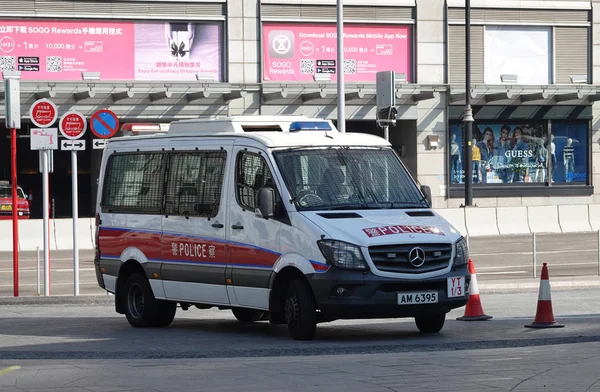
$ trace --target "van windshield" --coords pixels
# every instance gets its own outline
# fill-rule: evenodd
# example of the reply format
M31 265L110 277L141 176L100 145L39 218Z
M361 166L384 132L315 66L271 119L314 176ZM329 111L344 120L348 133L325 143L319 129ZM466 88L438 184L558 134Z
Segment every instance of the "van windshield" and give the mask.
M328 148L298 148L275 152L274 156L297 209L306 211L315 210L389 209L422 208L428 207L427 201L407 172L396 154L391 148L341 147L330 147Z

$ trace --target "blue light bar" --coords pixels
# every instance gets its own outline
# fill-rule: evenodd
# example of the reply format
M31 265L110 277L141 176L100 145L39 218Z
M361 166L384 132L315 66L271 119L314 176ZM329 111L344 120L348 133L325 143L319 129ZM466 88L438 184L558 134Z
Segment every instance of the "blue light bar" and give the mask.
M325 121L298 121L290 124L289 132L304 131L310 130L327 131L331 131L332 129L331 125Z

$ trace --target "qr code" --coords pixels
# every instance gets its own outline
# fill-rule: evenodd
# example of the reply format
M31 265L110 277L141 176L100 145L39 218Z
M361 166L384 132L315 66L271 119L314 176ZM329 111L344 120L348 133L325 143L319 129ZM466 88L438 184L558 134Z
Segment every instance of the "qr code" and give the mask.
M300 68L301 74L313 74L314 72L315 64L315 60L311 59L301 59L300 62Z
M47 56L46 59L46 68L47 72L61 72L62 70L62 57L60 56Z
M0 70L3 71L15 71L15 57L13 56L0 56Z
M347 74L355 74L356 72L356 60L354 59L345 59L344 62L344 73Z

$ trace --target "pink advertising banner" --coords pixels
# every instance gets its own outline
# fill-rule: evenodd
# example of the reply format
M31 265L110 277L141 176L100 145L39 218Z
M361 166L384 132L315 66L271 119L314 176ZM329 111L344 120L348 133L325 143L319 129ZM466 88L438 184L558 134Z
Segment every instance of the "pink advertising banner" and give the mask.
M22 80L81 80L81 71L100 72L102 80L181 81L195 80L195 73L212 73L217 81L222 78L222 28L220 23L121 22L105 21L55 21L33 20L0 20L0 71L20 70Z
M313 73L330 73L332 82L337 80L337 37L335 24L298 24L267 23L263 24L263 53L264 57L263 76L264 81L313 81ZM344 62L345 80L349 82L375 82L377 71L393 70L398 73L405 73L410 82L411 68L411 31L410 26L368 24L346 24L344 28Z

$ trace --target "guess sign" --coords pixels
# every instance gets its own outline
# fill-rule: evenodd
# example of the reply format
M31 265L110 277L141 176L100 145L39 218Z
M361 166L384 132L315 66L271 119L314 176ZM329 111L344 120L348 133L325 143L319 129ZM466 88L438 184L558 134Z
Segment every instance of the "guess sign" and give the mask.
M400 225L396 225L394 226L385 226L370 228L363 229L363 232L369 237L374 237L397 234L422 234L445 235L441 230L436 227L430 226L422 226Z

